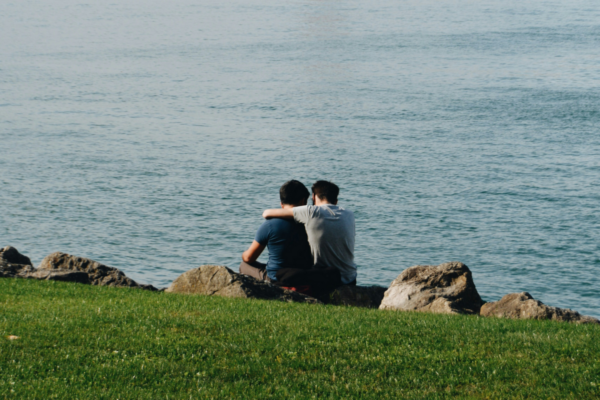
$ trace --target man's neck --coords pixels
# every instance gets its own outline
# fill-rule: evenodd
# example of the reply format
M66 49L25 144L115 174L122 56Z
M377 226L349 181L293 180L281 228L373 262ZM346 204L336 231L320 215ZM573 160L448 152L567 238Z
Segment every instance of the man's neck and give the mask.
M336 205L326 200L321 200L317 198L315 202L314 201L316 207L317 206L332 205Z

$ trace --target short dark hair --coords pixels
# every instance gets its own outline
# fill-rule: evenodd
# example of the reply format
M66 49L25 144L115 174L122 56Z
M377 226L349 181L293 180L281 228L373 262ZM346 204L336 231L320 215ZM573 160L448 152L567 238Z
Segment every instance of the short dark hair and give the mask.
M305 185L300 182L296 180L291 180L286 182L281 186L280 191L280 200L282 204L293 205L299 205L308 199L308 197L311 195Z
M320 180L315 182L312 186L312 193L316 194L321 200L326 200L332 203L337 203L338 199L339 191L339 187L333 183L328 181Z

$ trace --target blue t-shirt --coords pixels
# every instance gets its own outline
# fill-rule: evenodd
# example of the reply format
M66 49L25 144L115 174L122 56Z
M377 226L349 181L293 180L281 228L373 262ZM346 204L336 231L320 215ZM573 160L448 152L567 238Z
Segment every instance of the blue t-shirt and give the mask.
M271 280L276 281L276 271L282 268L310 268L313 264L313 259L305 228L303 224L296 223L294 220L288 219L273 218L266 221L260 226L256 234L255 239L259 244L268 246L269 256L266 268L267 274Z

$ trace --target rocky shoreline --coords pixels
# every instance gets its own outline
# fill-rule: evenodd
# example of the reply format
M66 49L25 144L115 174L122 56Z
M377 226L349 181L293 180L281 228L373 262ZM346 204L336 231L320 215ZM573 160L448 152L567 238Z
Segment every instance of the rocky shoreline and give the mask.
M136 288L160 292L272 300L318 304L375 308L387 310L412 311L451 314L465 314L516 319L531 319L600 324L600 320L580 314L573 310L547 306L525 292L508 294L496 302L484 302L477 291L469 267L459 262L451 262L433 266L415 266L407 268L392 282L389 288L378 286L341 286L329 294L315 298L237 273L224 266L204 265L187 271L174 280L168 288L160 290L151 285L140 284L129 278L121 271L89 259L58 252L47 255L36 269L30 259L11 246L0 249L0 277L63 281L103 286Z

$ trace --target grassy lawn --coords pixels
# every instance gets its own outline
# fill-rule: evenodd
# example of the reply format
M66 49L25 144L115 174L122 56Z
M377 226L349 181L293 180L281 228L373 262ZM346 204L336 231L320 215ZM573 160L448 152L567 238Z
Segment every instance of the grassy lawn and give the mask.
M541 321L515 321L464 316L451 316L181 295L53 282L0 278L0 398L296 398L575 398L600 398L600 327ZM8 335L20 336L16 341L7 339Z

